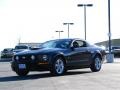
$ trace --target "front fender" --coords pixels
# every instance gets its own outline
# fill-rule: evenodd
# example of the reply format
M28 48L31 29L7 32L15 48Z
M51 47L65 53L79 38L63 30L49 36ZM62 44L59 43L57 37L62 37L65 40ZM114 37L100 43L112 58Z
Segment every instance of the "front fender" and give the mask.
M97 56L99 56L101 59L102 61L102 55L100 51L99 50L95 51L92 55L92 59L93 59Z
M65 61L65 57L63 52L57 52L59 53L55 53L51 54L50 60L49 64L50 63L51 66L57 57L62 57Z

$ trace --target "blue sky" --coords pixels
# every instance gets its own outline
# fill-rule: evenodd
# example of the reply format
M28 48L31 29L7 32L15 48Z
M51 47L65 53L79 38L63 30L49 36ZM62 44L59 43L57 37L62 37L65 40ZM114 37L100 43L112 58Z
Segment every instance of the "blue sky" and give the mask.
M109 0L0 0L0 43L1 41L0 48L1 51L3 48L14 47L18 42L19 37L21 41L22 42L43 42L47 40L54 39L58 38L58 33L54 32L57 30L62 30L65 32L61 33L61 38L67 38L67 26L62 25L65 22L71 22L75 24L71 26L70 27L70 37L73 38L80 38L84 39L84 16L83 10L85 10L81 7L77 7L78 2L79 3L92 3L94 7L91 7L87 8L87 41L94 43L96 42L108 40L108 20L107 5L107 1ZM119 17L120 15L119 10L120 6L119 5L120 1L118 0L111 0L111 26L112 38L120 38Z

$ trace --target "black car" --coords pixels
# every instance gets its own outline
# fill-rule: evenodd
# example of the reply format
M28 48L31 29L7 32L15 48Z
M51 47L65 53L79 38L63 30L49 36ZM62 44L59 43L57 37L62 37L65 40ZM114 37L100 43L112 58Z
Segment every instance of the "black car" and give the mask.
M100 71L103 60L104 60L105 52L102 48L92 45L85 41L80 39L59 39L55 40L51 40L44 43L40 46L40 49L36 50L34 50L26 51L15 54L11 63L12 70L16 72L18 75L23 76L27 75L29 71L44 71L48 70L54 75L60 75L64 74L67 70L74 69L85 68L89 68L94 72Z

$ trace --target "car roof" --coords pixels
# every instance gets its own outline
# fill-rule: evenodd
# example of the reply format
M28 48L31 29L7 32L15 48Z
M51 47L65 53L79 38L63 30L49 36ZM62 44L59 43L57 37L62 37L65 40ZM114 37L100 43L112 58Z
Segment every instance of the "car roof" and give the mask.
M29 46L27 45L15 45L18 46Z
M55 40L80 40L85 41L85 40L78 38L64 38L62 39L52 39Z
M12 50L14 48L4 48L4 50Z

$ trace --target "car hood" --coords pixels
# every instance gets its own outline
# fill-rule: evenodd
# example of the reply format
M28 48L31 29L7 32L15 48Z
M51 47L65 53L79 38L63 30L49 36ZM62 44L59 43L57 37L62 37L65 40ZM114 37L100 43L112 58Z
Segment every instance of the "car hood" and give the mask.
M26 49L17 49L13 50L14 53L18 53L24 51L29 51Z
M52 53L55 52L53 53L57 52L61 51L59 52L64 51L65 51L65 49L55 48L41 48L43 49L35 50L23 51L16 54L17 55L23 55L36 54L43 54Z

